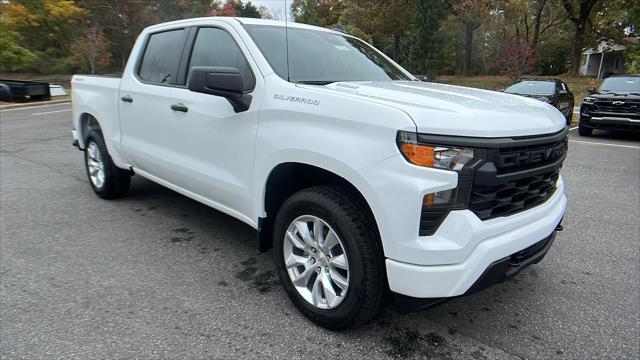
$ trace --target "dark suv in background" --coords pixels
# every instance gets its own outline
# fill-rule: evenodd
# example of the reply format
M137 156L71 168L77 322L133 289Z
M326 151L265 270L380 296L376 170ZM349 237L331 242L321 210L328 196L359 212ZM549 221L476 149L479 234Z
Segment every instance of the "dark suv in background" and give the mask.
M521 79L504 89L503 92L529 97L548 103L558 109L565 117L568 125L570 125L573 117L574 100L574 96L565 82L558 79Z
M620 131L640 131L640 75L628 75L626 76L613 76L606 79L604 81L597 90L593 89L589 90L590 95L585 98L581 106L580 111L579 134L582 136L591 136L594 129L598 129Z

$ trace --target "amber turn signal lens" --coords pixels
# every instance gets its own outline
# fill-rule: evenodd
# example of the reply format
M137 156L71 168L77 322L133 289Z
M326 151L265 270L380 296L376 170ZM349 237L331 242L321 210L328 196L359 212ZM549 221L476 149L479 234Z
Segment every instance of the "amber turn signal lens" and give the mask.
M433 205L434 196L433 193L429 193L431 194L426 194L423 199L423 205L425 206L429 206Z
M433 147L408 143L402 143L401 146L402 150L408 161L415 165L422 166L433 167L434 163L434 159L435 153Z

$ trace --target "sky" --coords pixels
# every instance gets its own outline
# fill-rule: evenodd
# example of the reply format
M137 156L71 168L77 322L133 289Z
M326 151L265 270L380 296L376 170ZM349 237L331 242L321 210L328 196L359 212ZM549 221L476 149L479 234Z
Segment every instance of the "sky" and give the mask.
M267 7L274 16L278 19L284 20L285 14L289 15L288 9L289 9L293 1L294 0L251 0L251 3L258 7L263 6ZM285 11L285 1L286 3L286 7L287 11Z

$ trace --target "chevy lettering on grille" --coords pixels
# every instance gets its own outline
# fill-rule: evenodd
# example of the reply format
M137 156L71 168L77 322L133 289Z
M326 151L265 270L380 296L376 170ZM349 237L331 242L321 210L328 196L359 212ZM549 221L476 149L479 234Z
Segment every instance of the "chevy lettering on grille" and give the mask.
M515 152L497 155L494 160L496 167L500 168L509 167L528 165L544 162L549 162L560 158L566 153L566 144L564 142L544 148L540 148L528 150L524 150Z

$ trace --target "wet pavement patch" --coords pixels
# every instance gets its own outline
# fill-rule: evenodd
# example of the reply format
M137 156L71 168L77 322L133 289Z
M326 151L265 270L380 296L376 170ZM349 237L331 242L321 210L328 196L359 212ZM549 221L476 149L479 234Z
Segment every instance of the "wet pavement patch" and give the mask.
M251 266L246 268L238 273L236 275L237 278L243 281L248 281L252 279L253 274L255 274L257 270L257 268Z
M430 359L448 359L452 358L452 352L460 353L460 349L452 345L450 345L446 338L433 332L423 334L415 330L407 329L401 329L395 326L393 332L385 339L389 346L386 353L389 357L405 359L411 358Z
M176 243L181 242L190 241L195 237L191 236L188 236L184 237L174 237L170 239L172 241L170 242Z
M269 270L258 273L258 269L254 265L258 262L255 257L251 257L240 263L246 267L242 271L238 272L235 277L245 282L249 282L252 287L256 289L261 293L263 293L271 291L274 285L278 285L279 282L273 270Z
M255 257L251 257L246 260L240 263L243 265L254 265L258 262L257 261Z
M194 232L184 227L180 227L182 228L177 228L172 230L177 233L190 234L194 234Z

